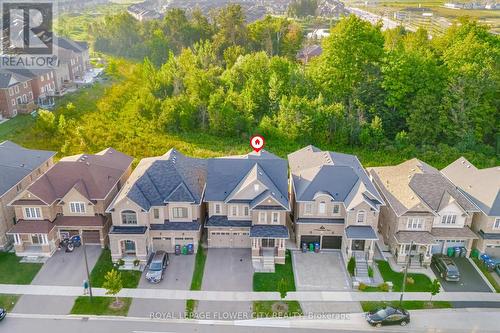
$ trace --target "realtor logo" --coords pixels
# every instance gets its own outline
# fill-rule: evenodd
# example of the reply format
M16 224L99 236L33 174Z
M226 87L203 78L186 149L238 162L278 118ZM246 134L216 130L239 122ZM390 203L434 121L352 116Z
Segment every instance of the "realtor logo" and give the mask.
M28 68L53 67L56 59L53 53L54 49L53 23L54 9L54 4L50 0L37 2L26 2L22 0L14 1L10 1L0 0L2 13L2 56L0 67Z

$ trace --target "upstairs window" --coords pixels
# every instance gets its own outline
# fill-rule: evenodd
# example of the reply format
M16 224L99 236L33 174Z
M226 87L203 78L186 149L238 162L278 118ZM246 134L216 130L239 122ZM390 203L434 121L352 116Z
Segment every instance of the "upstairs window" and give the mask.
M266 212L259 212L259 223L266 223L267 217Z
M188 216L188 209L185 207L174 207L173 210L173 217L176 218L187 218Z
M274 224L278 224L279 222L279 213L277 212L273 212L272 215L272 223Z
M414 230L419 229L423 229L424 224L423 219L424 218L408 218L407 225L407 229L412 229Z
M123 211L121 215L122 219L122 224L133 225L133 224L137 224L137 215L134 211L128 210L124 211Z
M244 208L244 216L249 216L249 208L250 207L246 206Z
M214 210L215 214L221 214L221 205L217 203L215 204L214 205Z
M325 214L326 212L326 203L322 201L322 202L319 203L319 214Z
M339 214L340 208L339 204L334 204L333 207L333 211L332 211L334 215L335 215Z
M456 221L457 215L451 214L446 214L448 215L443 215L441 221L442 224L456 224Z
M41 212L40 208L36 207L26 207L24 211L25 213L25 218L28 219L41 219Z
M159 212L159 209L155 208L153 210L153 215L154 219L159 219L159 214L160 216Z
M305 203L305 214L312 214L312 204L310 203Z
M81 202L70 202L70 209L71 213L77 213L82 214L80 213L85 213L85 203Z
M365 223L366 215L365 211L363 210L362 210L358 212L357 217L357 223Z
M496 218L493 226L494 229L500 229L500 218Z
M232 205L231 208L231 216L237 216L238 214L238 207L236 205Z

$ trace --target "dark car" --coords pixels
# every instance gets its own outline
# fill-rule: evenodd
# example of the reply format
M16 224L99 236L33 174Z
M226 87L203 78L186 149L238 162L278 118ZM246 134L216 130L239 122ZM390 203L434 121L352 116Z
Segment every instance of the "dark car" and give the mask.
M0 309L0 321L2 321L5 317L7 313L5 309L1 308Z
M432 263L433 263L443 279L447 281L457 282L460 281L460 274L458 268L452 259L448 257L441 255L432 255Z
M152 283L158 283L163 280L165 268L169 265L169 257L167 253L163 251L156 251L151 260L147 271L145 276L148 281Z
M410 316L408 311L403 309L388 306L384 308L380 308L366 314L366 319L369 324L373 326L381 327L383 325L399 325L403 326L407 325L410 321Z

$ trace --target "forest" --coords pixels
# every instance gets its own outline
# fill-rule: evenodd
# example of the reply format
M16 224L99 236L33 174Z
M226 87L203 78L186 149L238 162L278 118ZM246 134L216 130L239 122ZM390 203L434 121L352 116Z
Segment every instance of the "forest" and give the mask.
M392 163L416 156L442 167L462 154L484 166L498 165L500 148L499 124L500 120L500 37L489 33L486 27L469 18L458 21L442 35L430 39L425 30L411 32L400 28L386 31L354 16L343 17L331 30L331 35L322 41L323 54L304 65L296 60L296 54L305 43L301 25L290 18L268 17L248 24L239 6L231 5L206 17L196 9L189 14L181 10L170 10L162 21L138 22L126 13L109 15L88 27L94 52L110 55L107 73L116 83L108 87L96 103L94 112L74 117L72 111L77 105L62 108L54 113L41 113L35 129L37 136L50 141L64 153L95 150L103 146L112 145L138 157L162 153L168 149L164 144L177 143L184 147L190 142L199 146L186 149L196 154L197 148L215 143L208 155L247 150L247 138L258 132L268 137L268 149L283 155L306 144L313 144L325 149L358 153L365 164ZM215 142L225 143L220 150Z

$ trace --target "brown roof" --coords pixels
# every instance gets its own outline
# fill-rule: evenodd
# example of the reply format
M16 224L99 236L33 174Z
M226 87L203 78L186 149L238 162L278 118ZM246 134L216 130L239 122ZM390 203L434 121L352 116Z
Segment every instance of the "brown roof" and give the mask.
M15 206L16 205L28 206L32 205L37 206L46 204L39 200L29 200L21 199L15 201L10 204L11 205Z
M431 234L437 238L455 238L464 239L462 238L471 239L478 239L478 236L468 227L464 227L460 228L434 228L431 230Z
M46 234L50 232L54 228L55 224L47 220L19 220L8 232L7 234L24 234L37 233Z
M402 243L407 244L411 243L412 241L417 244L433 244L435 241L434 237L431 233L424 231L400 231L396 233L395 232L395 237L398 243Z
M105 222L105 217L101 215L95 216L64 216L60 215L54 220L55 224L59 227L90 227L88 226L96 227L100 227L104 226Z
M111 148L107 149L94 155L79 155L67 157L62 159L31 185L27 190L49 205L62 198L73 188L89 200L103 200L108 194L131 164L133 159L126 155Z

